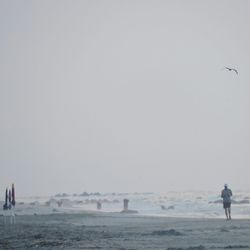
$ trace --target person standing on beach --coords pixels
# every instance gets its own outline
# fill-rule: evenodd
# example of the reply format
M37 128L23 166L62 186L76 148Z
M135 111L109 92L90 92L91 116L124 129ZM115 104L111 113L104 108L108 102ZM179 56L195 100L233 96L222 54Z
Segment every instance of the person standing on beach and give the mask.
M232 192L230 188L229 190L227 183L226 185L225 183L224 188L221 193L221 197L223 198L223 207L225 210L225 212L227 220L231 220L231 200Z

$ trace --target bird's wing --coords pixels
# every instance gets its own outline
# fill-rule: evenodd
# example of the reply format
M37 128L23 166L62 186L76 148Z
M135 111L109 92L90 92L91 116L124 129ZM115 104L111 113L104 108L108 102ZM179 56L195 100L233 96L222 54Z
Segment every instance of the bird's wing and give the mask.
M239 72L235 69L232 69L234 70L237 75L238 73Z
M225 67L225 69L231 70L231 68Z

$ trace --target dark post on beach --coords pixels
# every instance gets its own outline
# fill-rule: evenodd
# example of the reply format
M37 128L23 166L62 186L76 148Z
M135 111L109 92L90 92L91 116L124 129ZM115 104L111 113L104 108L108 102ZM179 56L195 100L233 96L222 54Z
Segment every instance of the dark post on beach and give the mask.
M123 200L124 204L124 211L127 211L128 210L128 206L129 200L127 199L125 199Z
M102 205L101 201L97 201L97 209L100 210L102 209Z

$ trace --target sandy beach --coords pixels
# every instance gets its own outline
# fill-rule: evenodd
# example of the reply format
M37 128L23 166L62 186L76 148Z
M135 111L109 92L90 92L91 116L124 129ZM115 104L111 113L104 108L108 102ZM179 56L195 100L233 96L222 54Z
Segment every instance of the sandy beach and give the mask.
M16 216L16 225L4 225L2 215L0 219L0 249L125 249L157 249L180 250L224 249L250 249L250 220L242 219L237 219L229 221L222 219L197 219L150 217L135 215L129 215L117 213L101 213L85 212L81 213L40 215L22 215Z
M90 0L0 0L0 250L17 249L65 250L92 249L115 250L197 250L250 249L250 128L250 0L177 0L94 1Z

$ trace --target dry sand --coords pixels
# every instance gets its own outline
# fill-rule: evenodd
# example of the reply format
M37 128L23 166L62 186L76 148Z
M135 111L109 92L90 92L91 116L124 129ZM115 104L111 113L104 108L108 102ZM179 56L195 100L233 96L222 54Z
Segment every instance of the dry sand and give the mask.
M16 225L3 225L3 217L0 217L0 249L157 249L180 250L224 249L250 249L250 220L235 220L227 221L223 219L190 219L150 217L141 217L137 215L127 215L116 213L86 213L71 214L31 215L22 215L16 216Z

